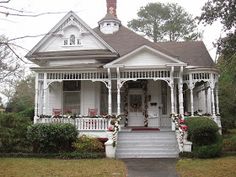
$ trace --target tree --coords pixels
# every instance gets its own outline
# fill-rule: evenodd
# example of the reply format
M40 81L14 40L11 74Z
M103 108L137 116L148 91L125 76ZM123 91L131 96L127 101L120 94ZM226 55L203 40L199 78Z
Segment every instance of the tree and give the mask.
M197 28L195 21L190 14L187 13L182 7L175 3L170 3L166 4L160 3L149 3L146 7L141 7L138 13L138 19L134 19L128 22L128 27L129 27L136 31L144 33L147 37L152 38L154 42L161 41L169 41L190 40L195 40L199 37L199 33L196 32Z
M229 128L236 127L236 117L235 119L236 111L236 0L209 0L202 9L202 13L200 17L198 17L200 21L205 24L212 24L219 19L223 26L224 32L227 33L226 37L220 38L216 44L218 48L218 52L220 55L217 65L221 73L221 76L219 80L219 91L220 107L222 116L222 120L223 128L227 130Z
M224 30L227 34L227 36L218 40L217 44L218 46L218 52L224 55L227 55L228 57L225 58L229 58L230 54L231 56L235 54L236 52L236 5L236 1L234 0L209 0L203 7L201 16L199 17L199 21L205 24L213 24L215 21L220 20L224 27Z
M12 81L13 78L18 78L20 77L22 73L22 69L20 64L15 57L12 51L10 45L6 43L7 39L3 36L0 36L0 83L2 83L6 81Z
M34 83L34 77L32 76L28 76L27 78L19 81L18 82L16 85L14 94L10 100L7 106L8 110L10 110L13 112L19 112L24 111L28 109L32 109L34 104L34 90L35 92Z

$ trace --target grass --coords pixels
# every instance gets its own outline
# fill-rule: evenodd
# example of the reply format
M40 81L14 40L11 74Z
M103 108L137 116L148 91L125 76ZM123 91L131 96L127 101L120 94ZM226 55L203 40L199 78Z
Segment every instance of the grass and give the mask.
M231 156L227 157L223 157L214 159L182 159L178 161L177 166L177 170L181 177L229 177L235 177L236 175L236 156Z
M83 160L68 160L48 159L26 158L0 158L0 177L49 177L47 176L54 177L124 177L126 174L126 168L123 162L118 160L108 159Z

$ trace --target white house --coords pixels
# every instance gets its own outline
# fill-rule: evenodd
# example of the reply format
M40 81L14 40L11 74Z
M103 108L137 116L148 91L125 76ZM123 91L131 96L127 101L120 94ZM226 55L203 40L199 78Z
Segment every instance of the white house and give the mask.
M108 120L104 118L100 115L113 114L117 115L124 114L126 119L122 122L124 127L150 127L168 130L175 130L175 126L170 119L170 113L175 113L184 114L186 111L190 116L194 116L196 112L211 115L220 127L219 109L218 92L218 80L219 74L203 42L199 41L175 42L165 42L153 43L123 26L121 22L116 15L116 0L107 0L107 13L105 17L98 22L98 27L94 29L91 28L73 12L71 11L56 24L49 32L25 57L39 66L31 69L36 73L35 118L35 122L63 121L68 123L72 119L56 119L48 118L54 115L60 115L71 114L77 117L74 121L79 131L88 131L97 133L97 135L108 128L109 124ZM92 118L95 114L102 118Z

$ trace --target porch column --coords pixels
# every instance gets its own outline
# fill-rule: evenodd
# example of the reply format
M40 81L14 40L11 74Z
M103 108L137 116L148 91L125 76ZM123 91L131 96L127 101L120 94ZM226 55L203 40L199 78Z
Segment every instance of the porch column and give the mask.
M108 80L109 78L108 83L108 115L111 115L112 113L112 89L111 91L112 87L111 78L111 72L109 67L108 70Z
M170 82L171 96L171 113L174 113L175 109L174 104L174 77L173 76L174 72L174 68L172 65L171 69L170 78Z
M190 81L189 85L190 93L190 98L191 112L191 116L194 116L194 108L193 99L193 95L194 83L193 82L192 75L190 72L189 77L189 83Z
M46 115L46 101L47 87L47 73L44 73L43 89L43 115Z
M174 66L171 67L170 78L170 82L171 96L171 113L174 113L175 109L174 104ZM175 124L176 123L172 122L172 131L176 130L175 129Z
M204 84L205 90L205 111L206 109L205 113L209 113L208 110L208 87L207 83Z
M120 80L120 72L118 67L117 70L117 115L120 115L121 114L120 105L120 101L121 103L120 99L121 100L120 94L120 90L122 86Z
M178 85L179 91L179 114L183 115L184 113L183 98L183 66L181 66L180 70L179 81Z
M218 87L217 85L215 89L216 99L216 114L219 115L220 114L219 109L219 98L218 91Z
M177 113L178 112L177 105L177 94L178 96L177 91L177 84L174 84L174 105L175 107L174 112Z
M38 116L38 96L39 92L38 85L38 73L36 73L35 80L35 100L34 115L34 123L36 123Z
M212 115L215 119L216 114L215 113L215 98L214 94L215 84L212 72L211 75L211 80L210 84L211 94L211 105L212 111Z

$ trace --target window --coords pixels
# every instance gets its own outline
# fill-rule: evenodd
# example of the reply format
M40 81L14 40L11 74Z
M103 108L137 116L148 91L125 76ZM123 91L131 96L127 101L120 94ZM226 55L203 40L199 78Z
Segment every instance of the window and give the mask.
M64 81L63 84L63 110L64 114L80 114L80 94L81 82L79 81Z
M101 98L100 111L101 115L109 114L108 113L108 90L106 86L104 85L106 84L101 84ZM117 113L117 98L116 81L113 81L112 84L112 112L113 114ZM121 103L120 105L121 113L124 112L124 99L125 95L124 91L124 87L122 87L120 91L121 97Z
M81 45L81 40L78 38L73 34L72 35L71 34L69 38L65 38L63 42L63 45L66 46L72 46Z
M80 39L77 39L77 45L78 45L82 44L80 43Z
M70 45L75 45L75 35L71 35L70 38Z
M161 93L162 107L162 114L165 115L167 114L167 83L165 81L161 81Z
M108 90L105 85L106 84L101 84L101 96L100 94L101 98L100 110L100 114L102 115L104 115L108 114Z
M68 39L65 39L64 41L64 45L68 45Z

